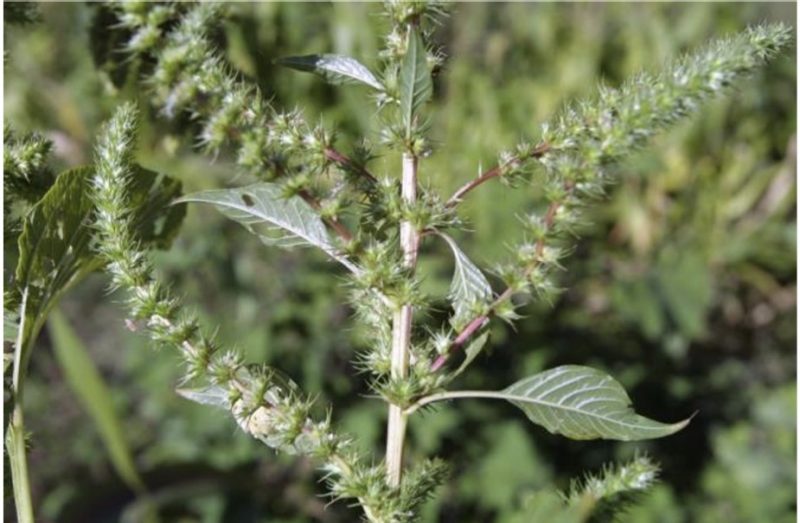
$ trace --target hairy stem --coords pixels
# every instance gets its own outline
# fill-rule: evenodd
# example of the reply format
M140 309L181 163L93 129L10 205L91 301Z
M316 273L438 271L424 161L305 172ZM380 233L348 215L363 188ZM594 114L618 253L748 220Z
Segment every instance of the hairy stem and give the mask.
M348 242L352 241L352 235L349 231L346 226L334 218L323 218L324 223L330 227L344 242ZM309 206L318 211L320 210L320 203L306 190L301 190L298 194Z
M330 463L333 463L341 469L342 475L349 476L353 476L353 471L351 465L341 456L334 453L326 460ZM358 500L366 516L368 521L378 523L381 521L380 517L376 515L376 511L365 497L359 497Z
M391 486L399 486L402 475L402 465L403 447L407 421L407 416L400 405L390 404L389 411L386 458L388 481ZM413 307L404 303L395 314L393 320L393 338L391 358L391 373L394 380L402 380L407 376L408 356L412 329ZM419 233L410 221L404 219L400 227L400 237L405 267L412 271L416 265L419 240ZM417 184L417 158L412 154L404 152L402 167L402 196L405 203L410 206L416 202Z
M454 207L462 201L465 195L482 184L494 178L502 176L505 172L508 165L517 162L522 162L532 158L538 158L545 154L550 148L549 144L543 143L533 149L530 153L525 156L517 156L507 163L497 165L491 169L465 184L454 193L446 203L447 207Z
M417 157L409 153L403 153L402 182L402 197L407 206L410 207L416 202L417 194ZM404 263L407 268L412 270L416 267L417 254L419 239L419 233L410 221L405 220L401 223L400 232L401 245L404 253Z
M374 175L369 172L363 165L358 164L332 147L328 147L324 151L326 158L336 163L343 169L352 171L357 173L372 183L377 183L377 180Z

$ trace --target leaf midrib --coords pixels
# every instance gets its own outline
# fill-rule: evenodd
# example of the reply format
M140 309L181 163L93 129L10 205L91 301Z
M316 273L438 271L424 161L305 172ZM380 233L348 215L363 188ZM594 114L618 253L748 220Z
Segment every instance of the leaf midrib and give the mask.
M491 391L457 391L455 392L445 393L429 396L427 401L416 403L417 408L428 403L444 400L462 398L478 398L501 399L512 402L530 403L549 408L569 411L576 414L608 422L627 428L641 430L658 431L667 428L679 428L685 425L688 421L683 421L671 424L663 423L652 420L633 412L633 414L651 423L661 424L661 427L632 425L615 419L571 407L553 403L545 400L536 399L518 395Z

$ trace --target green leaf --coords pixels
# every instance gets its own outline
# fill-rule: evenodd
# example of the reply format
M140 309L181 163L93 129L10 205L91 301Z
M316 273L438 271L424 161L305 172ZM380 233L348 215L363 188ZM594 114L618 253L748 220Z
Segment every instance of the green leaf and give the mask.
M453 378L461 374L472 362L480 353L488 340L489 336L489 331L487 331L475 338L467 344L464 350L465 358L460 365L452 375Z
M257 183L247 187L206 191L185 196L176 202L181 203L195 202L212 204L227 217L236 221L258 236L267 244L288 247L303 245L316 246L351 270L356 271L356 267L339 254L332 243L321 218L307 203L297 196L285 198L279 185L267 183Z
M492 298L492 289L488 281L479 268L471 261L450 236L442 233L436 233L447 242L453 252L455 260L455 269L448 296L453 306L454 315L450 322L455 325L459 325L472 318L475 305L485 303Z
M28 289L28 310L34 312L33 316L37 317L58 293L69 287L74 281L87 273L100 267L101 261L95 257L90 248L91 230L87 225L93 209L87 190L90 177L93 171L91 167L82 167L62 173L51 188L26 217L18 242L19 258L16 270L14 291L20 296L23 289Z
M25 217L22 234L18 238L19 257L14 278L5 297L5 311L19 314L23 332L15 349L15 371L19 383L23 378L32 345L50 310L62 295L84 277L104 264L92 248L93 229L91 225L94 207L89 193L93 167L81 167L63 172L44 196ZM181 183L142 168L138 168L131 184L131 203L135 213L133 220L137 239L144 243L162 247L167 246L177 232L185 212L183 208L168 207L168 203L180 193ZM25 311L20 310L23 295L26 297Z
M589 367L570 365L564 365L526 378L512 385L500 393L503 397L523 410L534 423L541 425L553 434L560 434L573 439L610 439L627 441L657 438L672 434L687 426L689 419L673 424L660 423L637 414L631 407L631 401L623 387L611 377L603 372Z
M321 76L331 83L336 84L354 80L366 84L380 91L384 90L383 86L368 68L355 59L350 57L333 54L323 54L321 55L307 55L282 58L277 60L278 64L297 70L315 73Z
M135 166L136 173L132 176L128 186L128 196L130 208L135 209L133 220L133 230L135 239L145 244L148 248L167 249L177 235L186 212L185 207L170 205L173 201L181 195L182 183L166 175L149 170L139 166Z
M85 347L59 310L55 309L51 312L48 322L48 326L52 341L54 352L69 386L92 419L105 446L112 464L119 475L129 487L138 492L144 491L144 484L137 470L122 426L111 401L111 394L90 357Z
M431 77L428 67L426 49L421 37L416 29L412 28L409 33L407 50L402 62L399 73L400 103L401 119L406 131L407 138L410 138L414 117L421 106L431 98L433 89Z

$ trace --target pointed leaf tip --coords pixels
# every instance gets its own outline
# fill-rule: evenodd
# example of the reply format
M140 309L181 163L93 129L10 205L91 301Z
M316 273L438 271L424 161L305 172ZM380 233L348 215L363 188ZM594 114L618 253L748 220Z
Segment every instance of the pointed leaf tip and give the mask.
M320 55L309 55L289 57L278 59L276 63L296 70L315 73L321 76L329 82L336 84L354 80L370 86L379 91L383 91L384 87L371 71L357 60L350 57L333 54L322 54Z
M453 238L443 233L437 234L446 241L454 254L455 262L454 272L448 295L454 310L453 323L457 324L469 319L472 306L489 301L492 297L492 287L482 272L467 256L459 247Z
M640 415L633 410L630 399L622 385L604 372L588 367L572 365L564 365L518 381L503 391L504 398L523 410L531 421L544 427L552 433L563 435L572 439L608 439L628 441L658 438L673 434L686 427L694 415L682 421L670 424L658 422Z

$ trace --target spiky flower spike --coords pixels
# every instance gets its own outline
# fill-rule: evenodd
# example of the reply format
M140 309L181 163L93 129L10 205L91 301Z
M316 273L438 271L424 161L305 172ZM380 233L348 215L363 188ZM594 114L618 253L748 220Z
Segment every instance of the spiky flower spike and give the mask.
M483 305L485 309L467 322L447 350L432 365L438 370L452 353L458 351L481 329L491 314L510 320L517 318L510 298L517 293L529 293L549 299L558 291L552 277L568 247L566 240L580 218L581 207L602 195L612 176L611 168L661 130L692 114L704 101L729 87L758 68L791 42L791 29L781 24L753 27L738 36L713 42L708 47L668 65L660 74L641 73L617 89L601 88L596 97L568 107L552 123L544 125L540 143L522 142L514 152L502 153L497 166L458 190L449 201L455 207L473 188L490 179L511 177L532 171L543 174L542 183L548 205L542 214L530 214L524 223L528 238L515 247L513 259L499 267L497 272L506 283L506 290Z
M371 521L387 522L404 521L409 511L406 505L412 502L398 490L388 488L383 480L385 473L380 466L369 467L362 464L349 439L331 431L329 415L319 422L311 417L311 403L290 380L274 369L245 364L235 351L223 351L210 336L203 333L195 315L183 311L178 300L171 295L167 288L154 279L151 262L131 235L132 222L127 190L132 174L133 141L136 125L136 112L131 104L120 107L101 133L96 150L96 173L92 180L92 193L97 209L95 225L98 232L100 254L107 259L113 287L125 289L132 320L143 323L154 342L176 348L187 363L186 380L204 383L202 388L180 391L187 397L199 402L223 407L231 413L243 430L276 450L313 457L320 461L322 470L326 472L331 492L336 497L357 498Z

